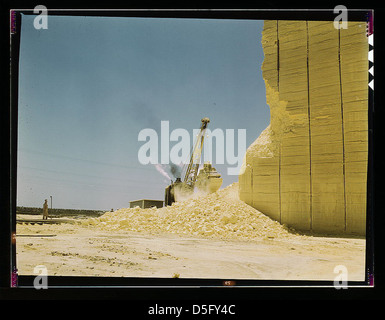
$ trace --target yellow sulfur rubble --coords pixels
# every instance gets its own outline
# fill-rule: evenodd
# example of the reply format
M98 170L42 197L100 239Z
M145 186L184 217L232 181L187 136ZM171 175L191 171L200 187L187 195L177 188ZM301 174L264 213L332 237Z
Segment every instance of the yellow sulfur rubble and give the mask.
M155 233L171 233L225 239L235 239L246 240L270 238L286 238L293 235L280 224L238 199L238 182L211 194L173 203L173 205L161 208L142 209L138 207L120 209L114 212L107 212L99 218L92 218L81 221L82 225L107 230L122 230Z

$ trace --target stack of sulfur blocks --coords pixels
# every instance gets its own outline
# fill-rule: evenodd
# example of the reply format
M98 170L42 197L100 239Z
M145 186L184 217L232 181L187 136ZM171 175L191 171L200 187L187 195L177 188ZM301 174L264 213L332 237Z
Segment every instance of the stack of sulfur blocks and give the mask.
M368 83L368 74L367 70L368 66L368 56L365 32L365 25L361 23L349 23L349 29L341 29L340 47L341 57L341 76L343 80L341 87L344 123L344 132L345 152L344 157L345 171L346 213L346 229L351 232L360 233L365 233L366 215L366 206L367 188L366 184L367 172L368 150L368 90L365 84Z
M309 150L310 146L309 137L308 96L308 63L307 58L308 46L307 21L279 21L278 26L279 48L279 99L287 102L287 117L292 118L292 122L286 130L284 127L284 131L281 141L281 166L280 170L281 178L281 185L280 189L281 199L281 222L285 224L291 225L299 229L308 229L311 223L309 214L310 210L310 163Z
M266 86L266 100L270 107L271 117L271 124L248 149L239 179L240 195L241 199L277 221L302 230L311 230L319 232L365 234L366 226L366 178L367 174L368 132L368 43L366 35L366 22L348 22L348 29L336 29L332 21L265 21L262 39L265 56L262 68Z

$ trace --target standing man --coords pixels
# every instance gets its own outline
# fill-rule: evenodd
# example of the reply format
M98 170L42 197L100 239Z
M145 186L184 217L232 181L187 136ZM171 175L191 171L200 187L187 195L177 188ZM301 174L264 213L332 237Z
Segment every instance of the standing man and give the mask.
M46 198L45 201L43 205L43 220L47 220L48 218L48 203Z

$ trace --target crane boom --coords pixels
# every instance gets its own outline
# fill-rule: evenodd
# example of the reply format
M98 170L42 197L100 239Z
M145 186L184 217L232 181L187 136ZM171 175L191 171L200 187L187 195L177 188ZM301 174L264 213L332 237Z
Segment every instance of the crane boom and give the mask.
M198 135L194 146L191 153L190 162L189 162L185 173L183 182L190 186L190 187L194 187L197 177L203 146L204 139L207 126L210 121L208 117L201 119L202 125L201 123L200 131Z

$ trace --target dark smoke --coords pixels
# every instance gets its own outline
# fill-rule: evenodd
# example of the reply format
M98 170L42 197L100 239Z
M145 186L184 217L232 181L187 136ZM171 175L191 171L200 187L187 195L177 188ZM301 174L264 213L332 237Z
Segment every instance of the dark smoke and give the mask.
M169 170L171 174L172 174L174 178L181 178L181 174L182 168L179 166L173 163L171 163L169 167Z

